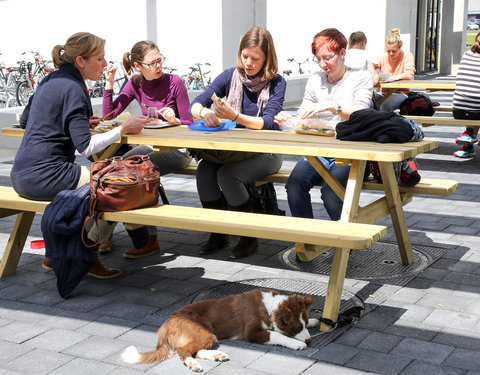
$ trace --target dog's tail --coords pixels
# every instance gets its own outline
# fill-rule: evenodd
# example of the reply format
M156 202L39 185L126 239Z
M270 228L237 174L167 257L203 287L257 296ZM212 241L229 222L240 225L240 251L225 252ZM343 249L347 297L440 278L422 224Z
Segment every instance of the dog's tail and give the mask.
M128 346L122 354L123 361L128 363L135 364L145 364L155 362L161 362L171 357L172 357L173 353L166 347L160 347L153 351L145 352L138 352L135 346Z
M174 353L169 346L166 341L166 334L167 330L165 325L162 325L158 332L158 342L156 350L151 351L147 352L140 352L133 346L129 346L121 355L124 362L130 363L141 364L145 364L155 362L161 362L167 359L172 357Z

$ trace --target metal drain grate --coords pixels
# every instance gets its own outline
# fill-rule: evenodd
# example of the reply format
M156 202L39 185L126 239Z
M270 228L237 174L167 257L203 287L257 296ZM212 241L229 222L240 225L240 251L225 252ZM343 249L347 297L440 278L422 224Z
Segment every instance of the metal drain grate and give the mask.
M309 281L309 280L281 278L266 278L264 279L252 279L226 283L210 287L195 295L189 303L192 303L207 299L215 299L224 297L233 294L238 294L260 288L274 289L282 293L287 294L297 293L300 294L310 294L315 297L315 301L310 308L315 309L323 310L327 287L327 283ZM328 332L319 334L318 328L314 328L310 330L312 341L309 347L320 348L331 342L344 332L349 326L335 329ZM342 299L340 309L340 313L353 307L359 307L364 308L363 302L354 294L344 289L342 293ZM313 313L309 316L319 318L318 313Z
M377 242L369 248L365 250L357 250L351 251L347 271L346 277L361 280L374 280L386 282L390 284L403 284L404 281L414 276L426 268L440 257L444 253L443 249L421 246L414 246L413 250L415 259L413 263L409 265L402 264L397 244L393 244ZM306 272L324 275L329 275L330 273L333 255L333 251L329 251L309 262L302 262L296 257L295 247L291 247L281 254L281 259L289 268Z

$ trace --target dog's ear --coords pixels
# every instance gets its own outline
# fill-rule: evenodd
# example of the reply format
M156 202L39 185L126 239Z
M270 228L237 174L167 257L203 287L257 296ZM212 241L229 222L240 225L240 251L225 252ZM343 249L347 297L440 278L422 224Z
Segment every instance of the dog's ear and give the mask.
M306 295L304 296L303 297L303 302L307 308L314 302L314 297L311 295Z

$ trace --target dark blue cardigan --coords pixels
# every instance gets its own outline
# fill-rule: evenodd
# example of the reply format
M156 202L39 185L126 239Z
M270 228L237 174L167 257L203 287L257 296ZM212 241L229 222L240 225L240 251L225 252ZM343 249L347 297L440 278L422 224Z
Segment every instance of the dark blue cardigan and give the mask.
M82 153L90 143L91 135L88 123L90 117L93 113L89 96L85 83L78 69L71 65L62 65L60 69L45 77L25 110L22 120L26 122L26 131L19 148L10 174L13 187L18 194L29 199L42 200L51 200L59 191L76 188L80 175L80 166L75 164L75 150Z

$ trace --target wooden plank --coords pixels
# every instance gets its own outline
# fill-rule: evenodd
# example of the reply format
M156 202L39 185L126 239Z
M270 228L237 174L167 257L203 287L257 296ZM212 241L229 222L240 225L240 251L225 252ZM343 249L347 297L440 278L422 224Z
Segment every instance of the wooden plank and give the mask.
M284 216L258 214L170 205L158 205L153 207L136 210L117 212L108 212L103 214L103 219L108 220L146 225L151 225L199 231L214 232L245 236L253 236L284 241L301 242L327 246L334 246L339 245L355 249L363 249L368 247L386 234L386 227L356 223L344 223L327 220L317 220Z
M457 125L464 126L468 125L475 126L480 126L480 120L474 120L456 119L450 116L404 116L414 121L419 124L426 125L435 125L439 124L446 125Z
M418 89L424 89L428 91L454 91L456 87L456 80L398 80L400 81L387 82L383 82L379 83L379 86L384 89L409 89L413 90Z
M31 226L35 213L33 212L24 212L18 214L15 223L8 240L7 245L0 264L0 278L6 277L15 273Z

